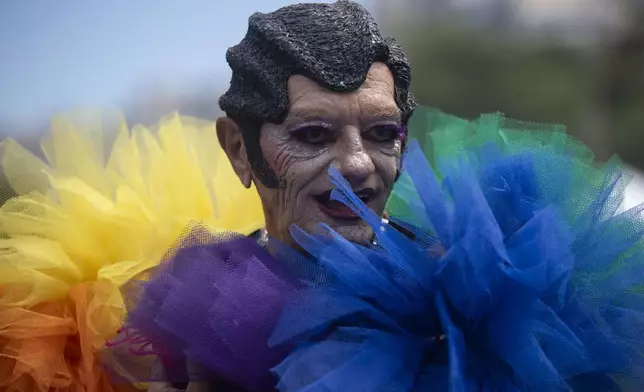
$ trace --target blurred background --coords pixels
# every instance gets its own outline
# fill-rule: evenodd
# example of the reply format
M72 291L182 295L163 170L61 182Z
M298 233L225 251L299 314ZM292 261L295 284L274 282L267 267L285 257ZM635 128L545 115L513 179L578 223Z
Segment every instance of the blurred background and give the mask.
M644 169L644 23L644 0L365 0L361 2L373 12L385 32L398 38L408 52L414 69L413 90L422 104L438 107L453 114L472 118L482 112L499 111L523 120L567 123L571 132L591 146L601 160L616 152L633 167ZM177 110L185 114L214 119L218 116L217 98L225 90L231 76L224 58L226 48L238 42L244 35L251 12L270 11L292 2L287 0L135 0L86 1L78 0L24 0L0 2L0 137L13 137L35 148L52 114L80 107L116 107L124 110L130 123L152 123L164 114Z

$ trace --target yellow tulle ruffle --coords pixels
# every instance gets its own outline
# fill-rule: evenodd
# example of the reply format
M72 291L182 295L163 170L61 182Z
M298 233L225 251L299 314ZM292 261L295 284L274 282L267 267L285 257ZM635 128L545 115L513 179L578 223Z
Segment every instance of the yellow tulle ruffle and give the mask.
M264 226L261 204L255 190L242 188L219 145L213 123L174 115L163 120L154 128L135 127L129 131L121 117L87 115L54 119L50 132L41 144L45 159L41 159L10 139L3 142L2 162L6 183L17 196L7 200L0 209L0 381L0 391L22 392L81 391L95 392L129 390L127 386L113 385L96 361L96 353L120 326L124 312L118 288L128 279L156 265L190 222L200 222L213 229L249 234ZM0 194L9 193L6 185Z

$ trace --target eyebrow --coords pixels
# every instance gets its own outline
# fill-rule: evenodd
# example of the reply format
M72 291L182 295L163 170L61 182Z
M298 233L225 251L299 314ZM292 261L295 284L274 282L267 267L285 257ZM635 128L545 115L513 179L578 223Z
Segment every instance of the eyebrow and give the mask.
M387 106L385 107L368 107L363 111L361 120L370 122L377 121L387 121L400 122L402 117L400 110L397 106Z
M364 116L362 118L363 122L385 121L398 122L402 121L401 120L401 115L398 113L395 114L391 113L387 114L385 113L381 113L383 114Z

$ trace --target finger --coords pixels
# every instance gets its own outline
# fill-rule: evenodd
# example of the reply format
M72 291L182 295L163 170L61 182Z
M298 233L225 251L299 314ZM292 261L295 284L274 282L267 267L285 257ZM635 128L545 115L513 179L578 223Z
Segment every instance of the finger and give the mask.
M150 386L147 391L150 392L184 392L186 391L180 389L174 388L171 384L167 383L163 383L159 382L160 383L151 383Z
M201 365L194 362L189 361L187 364L187 369L190 379L195 381L190 382L186 392L209 392L210 390L209 385L206 381L205 373Z
M211 390L210 390L207 382L190 382L186 391L187 392L211 392Z

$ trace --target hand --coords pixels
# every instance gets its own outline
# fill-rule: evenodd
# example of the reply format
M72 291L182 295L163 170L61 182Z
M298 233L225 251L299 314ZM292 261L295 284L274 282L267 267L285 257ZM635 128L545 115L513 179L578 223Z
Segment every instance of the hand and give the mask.
M191 382L185 390L172 387L172 384L166 383L152 383L148 389L148 392L215 392L208 389L208 384L204 382Z
M190 382L186 390L175 388L171 385L173 384L163 382L151 383L147 391L150 392L216 392L210 388L208 382L204 381L197 381L195 382ZM201 367L193 363L188 362L187 366L188 374L191 375L197 375L202 374Z

